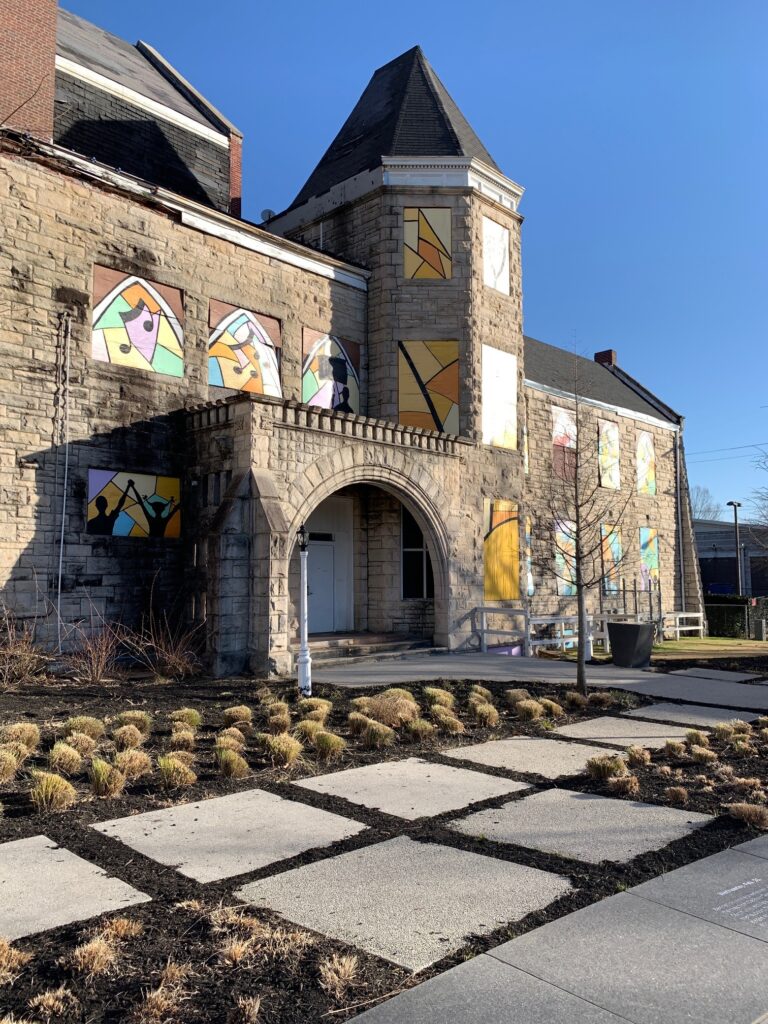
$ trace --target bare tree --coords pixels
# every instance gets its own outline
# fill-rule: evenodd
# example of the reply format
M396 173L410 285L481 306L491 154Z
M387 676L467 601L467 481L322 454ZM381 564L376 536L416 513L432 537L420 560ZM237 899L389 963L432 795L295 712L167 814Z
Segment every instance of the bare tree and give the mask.
M542 503L547 519L537 521L535 532L536 561L540 577L555 576L560 596L576 597L578 622L577 685L582 693L587 694L586 660L588 631L587 598L589 590L607 584L618 589L618 574L624 555L621 546L621 527L634 492L634 482L627 482L621 487L618 456L618 427L615 436L615 455L608 450L611 432L604 429L604 424L613 425L610 421L601 421L593 410L588 410L580 399L577 386L568 407L554 407L552 475Z
M690 491L690 498L692 515L693 519L714 520L719 519L722 514L722 506L717 501L708 487L700 485L694 485Z

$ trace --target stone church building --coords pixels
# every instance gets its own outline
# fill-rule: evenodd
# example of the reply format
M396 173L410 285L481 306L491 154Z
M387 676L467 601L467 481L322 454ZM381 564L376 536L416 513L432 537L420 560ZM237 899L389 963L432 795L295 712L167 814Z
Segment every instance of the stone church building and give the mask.
M375 634L456 650L477 646L477 608L529 608L538 615L573 615L577 598L568 562L569 524L551 513L551 482L568 480L578 437L594 442L598 491L608 499L605 527L604 578L589 594L593 610L637 589L654 591L665 612L700 610L701 588L693 545L680 416L619 367L611 350L588 360L524 335L520 205L524 190L495 163L417 46L379 69L291 205L259 226L240 218L242 134L148 43L129 44L58 8L55 0L0 0L0 16L10 39L0 66L0 579L5 606L56 644L74 623L137 622L151 605L174 619L197 625L213 672L290 672L296 649L298 585L297 530L304 523L309 534L309 632L327 637Z

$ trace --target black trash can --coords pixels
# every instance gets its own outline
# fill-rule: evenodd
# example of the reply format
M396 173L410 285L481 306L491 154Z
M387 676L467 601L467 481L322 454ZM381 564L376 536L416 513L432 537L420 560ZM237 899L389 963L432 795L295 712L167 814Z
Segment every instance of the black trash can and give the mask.
M632 623L608 622L607 624L613 662L616 666L631 668L645 668L650 665L655 629L654 623Z

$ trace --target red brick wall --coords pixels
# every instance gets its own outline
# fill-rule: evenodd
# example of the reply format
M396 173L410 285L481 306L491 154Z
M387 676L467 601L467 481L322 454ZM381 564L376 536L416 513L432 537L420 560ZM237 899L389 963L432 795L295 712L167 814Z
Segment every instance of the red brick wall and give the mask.
M230 146L230 207L229 212L236 217L241 217L242 185L242 137L231 133L229 138Z
M47 141L52 140L55 84L55 69L57 0L0 0L0 45L2 52L0 63L0 124Z

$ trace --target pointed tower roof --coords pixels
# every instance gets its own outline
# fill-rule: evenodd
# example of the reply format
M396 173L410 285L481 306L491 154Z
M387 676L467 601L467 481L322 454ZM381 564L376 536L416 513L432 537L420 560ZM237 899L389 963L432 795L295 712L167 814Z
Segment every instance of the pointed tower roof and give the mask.
M380 166L382 156L460 156L479 159L498 171L496 164L450 96L424 55L417 45L377 70L348 118L292 204L293 208L362 172Z

